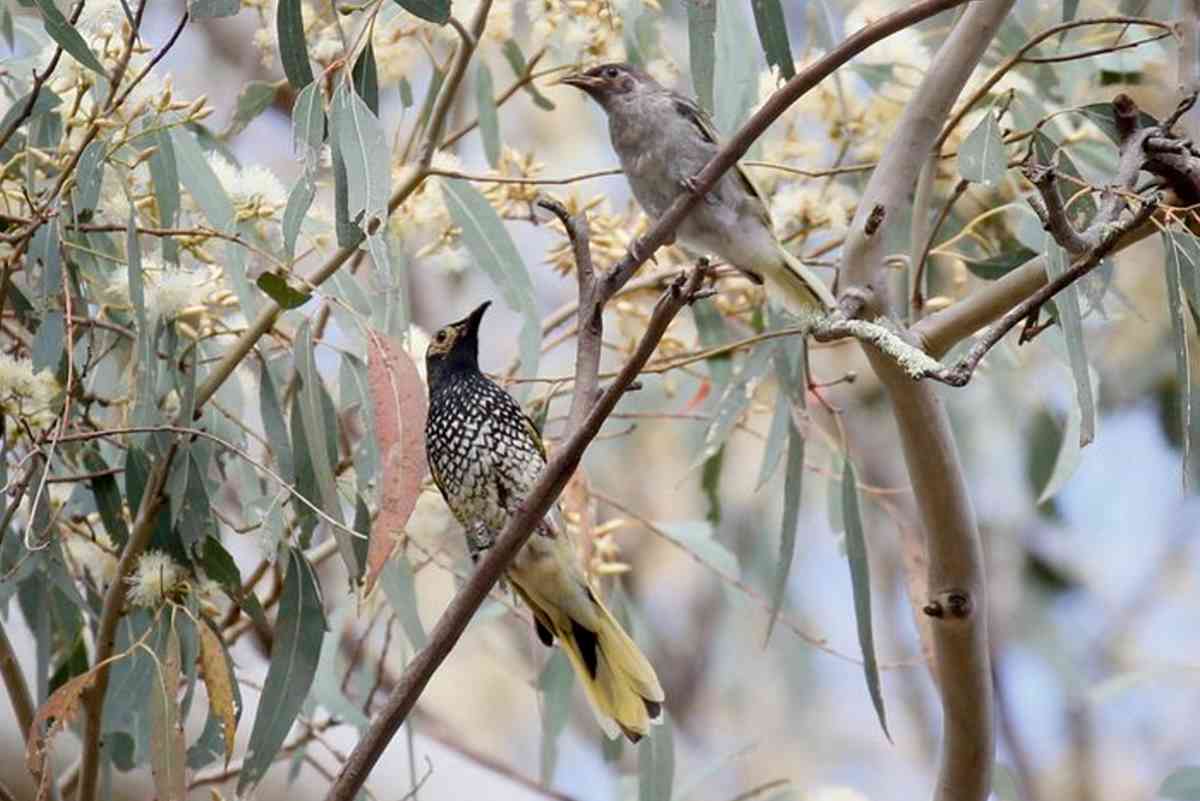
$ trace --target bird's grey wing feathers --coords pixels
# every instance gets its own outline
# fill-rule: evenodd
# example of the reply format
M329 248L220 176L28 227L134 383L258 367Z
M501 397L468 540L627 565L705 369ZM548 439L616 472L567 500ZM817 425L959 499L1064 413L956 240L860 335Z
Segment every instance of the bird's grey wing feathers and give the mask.
M690 121L696 128L703 139L718 147L720 146L719 135L708 113L693 100L675 92L670 92L676 111ZM756 184L738 162L731 172L749 195L757 200L755 211L761 220L770 230L773 226L768 204Z

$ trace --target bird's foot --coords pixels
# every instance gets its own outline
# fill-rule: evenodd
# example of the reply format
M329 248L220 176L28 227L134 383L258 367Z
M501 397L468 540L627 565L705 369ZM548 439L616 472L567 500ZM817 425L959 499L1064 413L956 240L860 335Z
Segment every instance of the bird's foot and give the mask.
M701 195L700 189L695 176L690 176L680 180L679 183L682 189L687 192L694 195ZM707 193L703 193L702 198L707 205L717 205L719 201L711 192Z

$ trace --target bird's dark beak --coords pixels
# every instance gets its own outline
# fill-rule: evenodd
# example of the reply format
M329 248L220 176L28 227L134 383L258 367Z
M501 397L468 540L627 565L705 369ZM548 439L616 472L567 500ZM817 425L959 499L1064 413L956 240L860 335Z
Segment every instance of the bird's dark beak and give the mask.
M469 334L474 335L477 333L482 319L486 311L491 304L490 300L484 302L471 312L465 320L467 328Z
M600 79L583 73L574 73L567 75L560 79L557 83L574 87L590 94L597 90L602 82Z

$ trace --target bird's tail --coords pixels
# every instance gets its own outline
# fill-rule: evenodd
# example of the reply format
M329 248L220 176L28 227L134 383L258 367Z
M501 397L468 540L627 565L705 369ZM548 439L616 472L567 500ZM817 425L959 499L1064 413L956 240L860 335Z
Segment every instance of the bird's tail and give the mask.
M653 668L634 642L590 588L586 589L586 600L580 599L584 607L568 612L561 608L549 609L532 598L514 582L524 599L533 611L543 641L549 644L550 634L557 638L584 688L587 697L601 727L611 739L621 733L635 743L648 733L649 726L661 722L664 693Z
M798 314L826 313L836 307L836 300L827 286L810 270L780 244L778 250L782 264L782 269L765 271L765 276L783 299L788 310Z

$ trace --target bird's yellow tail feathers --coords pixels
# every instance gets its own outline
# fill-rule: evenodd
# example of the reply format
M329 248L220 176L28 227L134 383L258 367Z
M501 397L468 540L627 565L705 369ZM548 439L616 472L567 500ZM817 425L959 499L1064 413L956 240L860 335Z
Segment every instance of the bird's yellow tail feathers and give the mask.
M546 603L547 598L534 596L515 581L514 586L533 612L539 636L549 646L556 637L584 688L587 697L601 727L611 739L623 734L634 743L649 732L649 726L661 722L664 693L653 668L638 647L589 587L575 597L569 613L562 605Z
M836 307L836 299L826 285L811 271L780 244L778 249L782 262L781 269L768 271L764 271L768 281L776 285L789 311L800 314L814 312L822 314Z
M649 726L661 721L662 706L665 696L653 668L638 647L602 603L593 597L597 612L592 621L596 631L571 618L567 619L566 631L556 631L559 640L584 688L589 701L601 726L609 737L616 737L619 732L635 743L649 732Z

